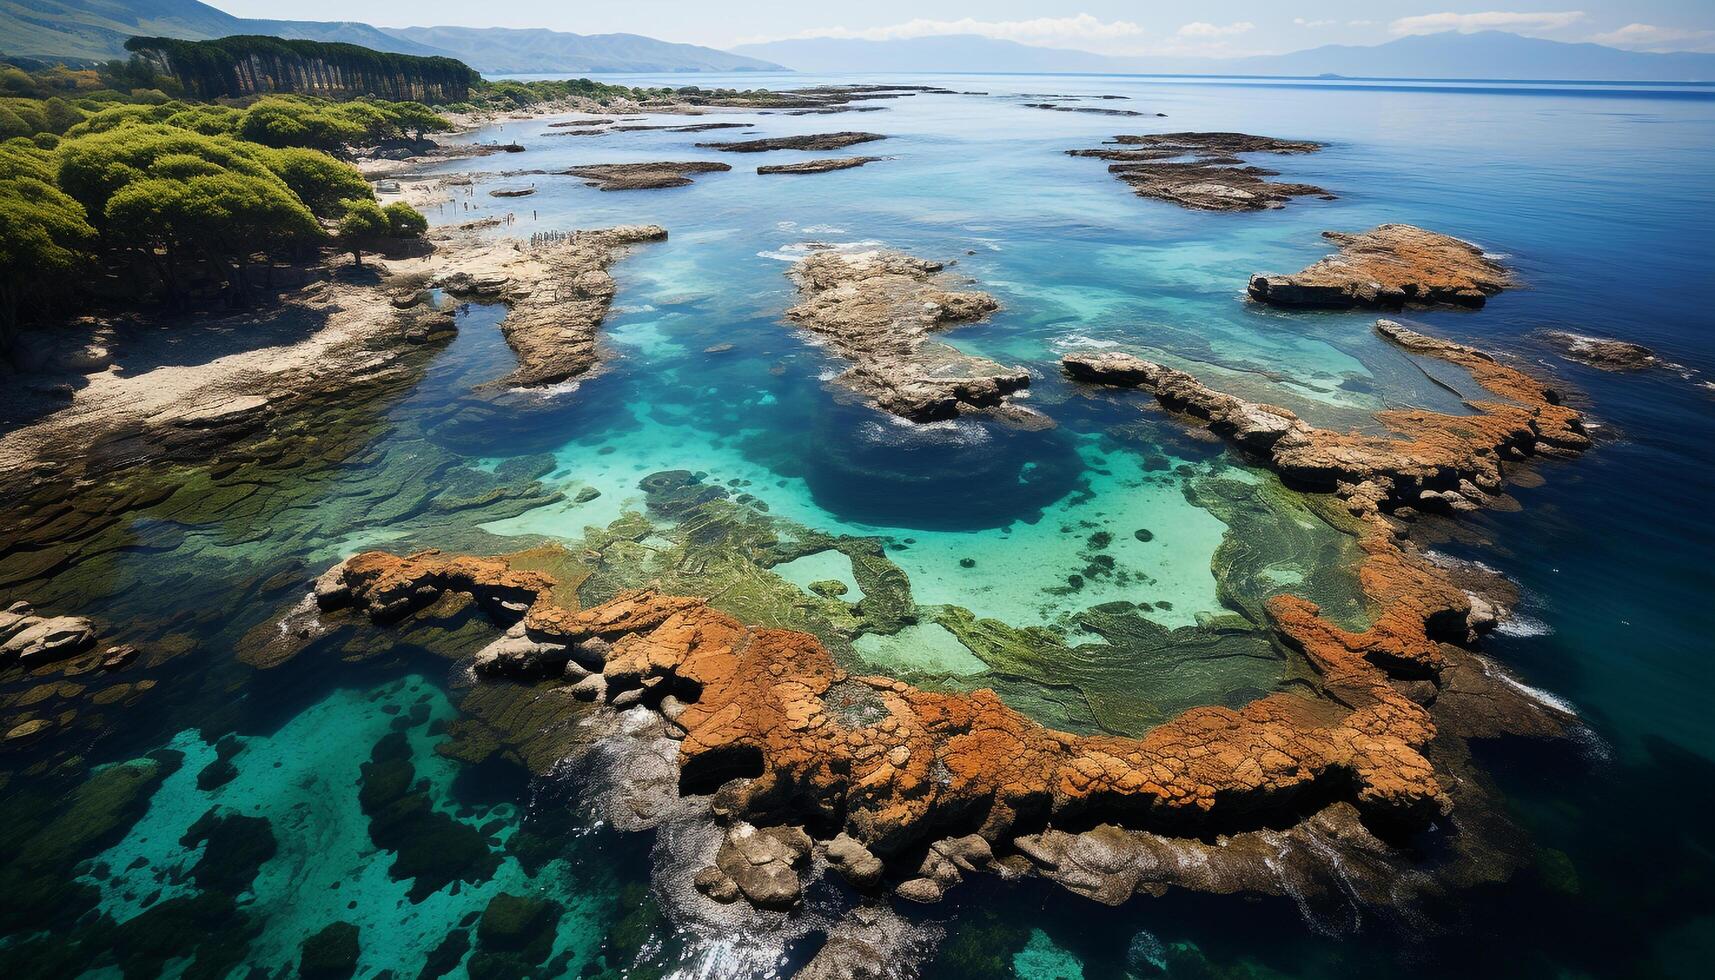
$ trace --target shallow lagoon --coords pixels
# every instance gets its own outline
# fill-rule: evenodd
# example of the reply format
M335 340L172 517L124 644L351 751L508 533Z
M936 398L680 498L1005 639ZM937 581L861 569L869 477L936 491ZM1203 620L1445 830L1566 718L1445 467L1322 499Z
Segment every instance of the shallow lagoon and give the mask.
M1467 914L1387 922L1330 909L1185 895L1100 909L1042 885L967 884L933 914L952 923L936 976L1210 975L1681 974L1711 942L1710 860L1698 846L1715 738L1705 706L1711 692L1707 500L1712 496L1707 290L1715 260L1715 184L1715 110L1707 92L1448 86L1198 84L1149 78L914 78L988 96L914 96L873 114L753 117L769 135L864 127L893 137L865 148L894 158L857 170L804 177L757 177L754 158L718 155L691 144L727 134L631 133L547 140L543 121L507 123L477 138L519 138L531 151L450 168L719 157L736 168L678 190L605 195L566 177L536 176L537 195L501 204L476 185L472 216L533 208L509 234L652 220L673 233L615 267L622 289L606 335L618 357L606 373L498 418L470 414L465 392L506 369L492 309L467 309L458 339L373 424L374 446L289 506L226 507L219 521L170 515L128 529L136 545L32 594L100 618L135 621L140 642L183 635L192 649L157 669L174 693L118 711L89 761L115 763L161 747L184 753L130 829L75 870L117 921L183 893L199 850L178 840L211 807L268 817L278 846L237 898L254 930L242 962L268 970L291 966L303 939L338 917L361 926L361 974L414 975L426 954L503 892L545 894L564 906L547 964L574 976L590 962L639 975L719 973L731 944L673 937L658 915L630 916L647 873L647 840L595 829L568 786L462 766L434 752L457 679L405 656L365 668L294 668L263 686L229 659L243 631L271 618L312 573L360 546L580 538L645 505L640 478L682 468L762 503L769 517L830 535L879 536L921 606L955 605L1015 626L1045 625L1082 644L1077 611L1113 599L1151 602L1142 615L1170 629L1223 610L1211 566L1226 527L1195 489L1211 476L1256 485L1266 480L1133 401L1081 398L1053 368L1066 349L1119 344L1331 425L1359 425L1384 405L1457 406L1435 374L1372 337L1369 315L1271 313L1239 301L1251 271L1291 271L1324 253L1319 231L1412 220L1507 253L1530 283L1480 312L1423 315L1434 331L1525 356L1569 383L1614 439L1576 463L1544 466L1545 486L1517 491L1522 512L1483 515L1443 550L1487 562L1519 580L1534 630L1495 637L1490 654L1592 721L1587 745L1482 749L1540 851L1537 871L1471 900ZM1004 302L1001 315L948 336L959 347L1032 368L1032 402L1060 424L1047 434L963 422L914 430L852 403L824 382L838 367L777 320L792 298L784 264L809 242L889 246L948 260ZM1061 155L1123 131L1230 129L1330 142L1321 154L1280 159L1278 169L1340 195L1258 215L1202 215L1135 198L1095 162ZM360 765L419 700L430 713L406 731L428 806L486 834L497 870L411 903L358 809ZM1007 695L1066 725L1096 724L1076 697L1017 678L983 680L982 663L933 623L855 639L851 656L964 684L1005 680ZM394 504L393 486L529 482L503 468L533 453L551 458L529 469L565 500L519 503L504 514ZM1532 334L1546 325L1639 340L1687 371L1608 376L1552 358ZM1124 119L1023 109L1015 92L1124 93L1152 117ZM236 779L209 792L195 783L224 733L237 732ZM794 589L841 575L831 551L777 568ZM519 826L543 819L560 853L525 872ZM1071 591L1099 529L1125 577L1094 577ZM5 797L25 827L42 806L21 763ZM173 618L222 602L239 610L229 623ZM1304 555L1257 574L1291 589ZM1230 677L1189 681L1217 700Z

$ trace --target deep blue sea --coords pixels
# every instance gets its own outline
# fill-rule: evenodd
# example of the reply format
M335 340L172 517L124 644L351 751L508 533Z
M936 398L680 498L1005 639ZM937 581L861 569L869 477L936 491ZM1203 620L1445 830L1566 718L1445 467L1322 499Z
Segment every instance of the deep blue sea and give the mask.
M122 924L168 898L198 894L190 825L215 810L268 819L277 845L239 895L233 975L289 975L304 939L337 918L360 926L360 976L416 977L430 953L502 892L546 894L565 907L543 975L717 977L767 972L741 937L682 934L648 896L651 839L594 822L571 784L504 765L463 766L434 747L458 716L456 674L431 657L293 666L260 676L231 660L238 637L281 611L255 599L268 575L301 583L347 553L420 537L424 510L386 505L386 486L464 471L499 473L510 459L548 453L542 482L564 499L475 524L441 516L434 532L574 541L643 506L642 476L682 468L754 494L781 520L833 533L884 536L921 605L952 604L1014 625L1066 630L1074 612L1111 600L1152 600L1161 626L1187 626L1222 612L1210 563L1228 528L1184 487L1215 472L1252 483L1270 479L1137 401L1081 398L1056 367L1068 351L1119 348L1190 371L1217 388L1290 407L1321 426L1362 427L1387 406L1463 411L1431 372L1373 335L1374 314L1269 310L1243 300L1252 272L1293 272L1330 251L1320 233L1405 221L1476 242L1517 270L1523 283L1479 310L1411 314L1422 329L1511 357L1559 386L1596 426L1597 445L1581 459L1535 466L1541 485L1515 488L1518 509L1477 514L1435 549L1495 568L1519 586L1520 608L1484 650L1538 696L1575 711L1589 731L1567 742L1493 741L1474 748L1523 834L1536 869L1462 895L1454 908L1326 916L1287 900L1172 893L1107 909L1043 883L967 882L929 913L949 934L926 976L1111 977L1155 975L1137 950L1173 950L1171 977L1700 976L1715 953L1715 665L1715 312L1715 87L1595 84L1299 81L1072 76L817 77L747 75L606 78L624 83L781 88L851 80L940 86L959 92L883 100L875 112L647 117L645 123L754 122L755 132L556 134L543 119L506 121L471 136L528 148L439 167L479 175L428 214L437 224L511 215L493 234L519 236L647 221L671 233L618 262L609 369L476 424L459 409L472 386L508 370L494 308L466 307L458 336L376 422L367 451L289 509L238 507L215 523L134 529L143 545L39 586L36 601L100 619L149 619L137 642L186 635L192 648L151 674L184 693L114 714L82 764L118 764L163 747L185 754L135 824L65 874L100 891L98 910ZM914 427L856 403L826 383L841 367L785 323L790 262L824 248L889 248L946 261L1004 304L993 319L946 335L954 346L1032 371L1029 403L1058 424L1041 433L967 420ZM1136 197L1097 161L1066 156L1118 133L1233 131L1328 144L1316 154L1251 160L1336 194L1258 213L1199 213ZM389 873L359 804L360 762L399 731L429 807L482 831L499 864L487 880L419 896ZM987 666L933 623L856 641L854 657L887 672L982 687ZM847 152L886 157L860 169L808 176L758 176L754 167L832 153L723 154L695 142L851 129L888 135ZM607 193L551 172L582 163L716 159L734 166L680 189ZM1559 357L1544 330L1626 339L1654 348L1664 366L1639 373L1606 373ZM74 788L9 757L0 813L45 813ZM1120 575L1065 589L1089 532L1111 528ZM1042 720L1082 731L1115 726L1084 706L1019 688ZM197 973L183 956L215 927L173 920L177 947L137 969ZM853 579L835 551L775 569L789 583ZM1150 703L1164 712L1231 693L1188 677ZM1124 96L1066 104L1140 111L1129 118L1026 108L1043 96ZM239 776L211 790L197 784L224 735ZM1246 690L1282 682L1274 666L1245 681ZM1308 560L1281 555L1282 588ZM804 952L795 948L768 967L784 975ZM525 186L533 196L495 199L488 190ZM193 613L231 608L215 626Z

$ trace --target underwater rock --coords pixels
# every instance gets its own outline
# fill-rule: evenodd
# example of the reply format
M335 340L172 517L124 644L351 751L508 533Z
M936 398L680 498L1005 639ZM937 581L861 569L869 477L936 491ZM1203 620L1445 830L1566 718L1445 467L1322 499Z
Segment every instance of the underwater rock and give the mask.
M360 952L359 929L355 924L341 921L332 923L306 939L301 946L299 975L304 978L323 978L334 980L351 976L356 968Z
M814 174L861 167L869 163L881 161L885 158L868 156L827 158L788 164L765 165L758 167L756 171L759 175L778 174Z
M190 877L201 888L238 896L248 889L262 865L276 854L277 844L270 822L265 818L225 812L213 807L189 827L178 843L186 849L204 845L203 852L190 870Z
M1405 224L1384 224L1359 234L1325 231L1322 236L1339 246L1339 253L1322 259L1294 275L1252 275L1247 289L1250 297L1259 302L1286 307L1399 309L1405 307L1454 306L1479 309L1492 296L1515 284L1512 273L1477 246L1466 241Z
M501 893L490 900L478 922L476 933L479 951L517 953L526 964L534 965L546 958L563 911L561 905L549 900Z
M829 930L826 942L808 964L796 974L796 980L891 980L919 976L920 962L940 944L942 927L930 922L913 923L883 906L861 905L852 909Z
M731 171L731 165L713 161L688 161L684 162L661 162L598 164L574 167L562 172L566 175L585 178L588 185L603 191L616 191L680 187L692 184L691 175Z
M822 151L839 149L853 145L887 139L881 134L847 131L827 134L812 134L727 142L713 142L697 143L697 147L729 152L766 152L785 149Z
M952 418L969 411L999 411L1022 418L1036 414L1004 399L1029 385L1029 373L1022 368L1007 368L929 340L929 334L949 326L980 320L999 309L999 303L988 293L950 290L942 264L892 252L851 254L817 253L794 266L790 273L800 289L800 302L787 311L786 318L828 342L836 354L854 363L836 379L890 413L919 422Z
M1068 155L1108 160L1110 173L1133 188L1137 196L1161 200L1194 210L1225 211L1253 211L1282 208L1292 197L1314 196L1333 200L1333 195L1315 185L1269 181L1279 172L1255 166L1242 166L1236 154L1255 153L1300 154L1318 151L1324 144L1231 133L1172 133L1117 136L1104 148L1068 151ZM1043 105L1038 108L1137 115L1114 110Z
M407 896L416 903L456 881L476 883L491 879L501 860L490 851L480 831L433 807L424 786L417 783L409 743L404 732L394 732L383 738L375 747L370 760L361 765L359 805L369 819L369 835L378 848L395 853L389 872L394 880L413 880Z

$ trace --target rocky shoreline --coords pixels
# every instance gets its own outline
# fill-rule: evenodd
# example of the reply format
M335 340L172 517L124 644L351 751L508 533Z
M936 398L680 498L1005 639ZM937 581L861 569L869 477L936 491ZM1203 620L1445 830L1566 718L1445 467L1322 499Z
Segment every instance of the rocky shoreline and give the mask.
M893 252L815 254L794 266L790 274L799 287L800 301L785 313L787 319L826 343L835 354L854 363L835 380L891 413L918 422L948 419L973 411L995 413L1025 424L1041 417L1007 400L1029 385L1029 373L1021 368L1007 368L986 359L969 356L929 338L932 332L985 318L1001 307L988 293L955 289L942 264Z
M1516 278L1501 264L1472 243L1407 224L1384 224L1357 235L1326 230L1322 236L1338 246L1339 251L1292 275L1256 274L1250 280L1247 293L1256 301L1276 306L1332 309L1365 308L1390 310L1439 306L1481 308L1489 298L1516 284Z

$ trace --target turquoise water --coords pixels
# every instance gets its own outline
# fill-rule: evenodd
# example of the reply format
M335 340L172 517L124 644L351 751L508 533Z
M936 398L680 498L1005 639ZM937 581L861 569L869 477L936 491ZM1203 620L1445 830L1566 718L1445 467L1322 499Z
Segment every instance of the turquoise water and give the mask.
M1376 340L1366 314L1272 312L1241 301L1251 272L1296 270L1327 251L1318 233L1407 220L1504 253L1528 283L1480 311L1418 315L1431 331L1516 355L1564 384L1600 425L1600 446L1578 462L1542 466L1543 486L1516 490L1519 512L1482 514L1437 549L1493 566L1520 583L1524 617L1488 643L1489 655L1590 722L1591 736L1573 743L1477 745L1536 855L1525 872L1434 909L1309 916L1292 902L1176 893L1108 910L1039 883L968 882L928 915L947 927L943 951L926 976L1497 976L1687 976L1715 944L1715 862L1705 842L1714 749L1709 499L1715 499L1709 296L1715 262L1715 98L1698 87L1207 83L1129 77L963 77L910 79L986 95L922 95L846 116L733 115L768 135L864 128L891 137L862 151L889 158L859 169L805 177L756 176L755 165L828 154L721 155L692 145L733 131L545 137L545 121L510 121L475 136L523 141L527 153L446 164L446 170L716 158L735 166L675 190L606 194L551 174L480 180L455 220L513 212L507 235L654 221L672 234L619 262L609 369L554 394L485 402L470 390L509 369L494 310L472 306L416 384L359 420L364 449L290 499L266 481L216 521L132 520L128 545L29 585L38 604L128 625L140 647L186 651L148 667L161 686L68 749L43 744L6 756L6 822L34 834L94 765L125 765L163 748L179 760L111 834L92 839L57 876L13 861L35 895L52 879L93 889L52 908L75 909L79 949L140 947L101 931L100 917L172 935L177 956L130 954L134 974L292 969L304 941L336 919L359 927L358 976L415 976L448 935L467 936L497 893L547 898L562 909L536 968L545 975L720 976L724 944L677 934L648 896L650 835L615 833L581 804L575 777L530 775L504 758L459 762L462 680L448 661L481 640L461 626L358 652L337 637L262 676L232 658L250 628L276 619L320 569L360 547L438 545L506 550L547 539L574 543L647 507L643 476L680 468L746 497L781 533L876 538L922 608L950 607L1087 644L1081 611L1121 599L1160 628L1187 628L1226 612L1213 563L1230 528L1208 501L1213 482L1266 493L1269 479L1129 398L1083 398L1055 369L1067 350L1123 347L1332 426L1364 426L1377 408L1406 405L1463 410L1435 380L1462 381ZM827 383L840 366L779 321L794 295L785 271L813 243L856 249L884 246L946 261L1003 301L1000 315L946 336L955 346L1031 370L1030 403L1058 426L1028 433L973 420L913 427L867 409ZM1099 693L995 673L933 616L894 632L838 632L872 595L845 553L827 546L767 571L797 611L832 630L850 664L962 686L993 685L1047 722L1093 730L1149 715L1159 677L1178 677L1173 696L1215 701L1291 681L1289 665L1268 662L1210 680L1165 661L1124 665ZM1339 195L1260 214L1197 214L1135 197L1097 162L1064 156L1121 132L1231 130L1328 142L1322 153L1257 161ZM361 806L364 770L384 743L409 764L418 805L469 875L419 896ZM1558 359L1538 336L1547 327L1647 343L1681 369L1613 376ZM266 819L273 852L225 854L219 889L192 872L214 843L182 843L208 813ZM120 972L112 959L53 960L40 922L9 906L5 963L46 976ZM1339 535L1281 510L1299 549L1254 574L1292 589ZM1130 95L1124 106L1167 117L1116 118L1024 109L1022 93ZM184 926L147 908L218 892L234 909ZM197 785L224 738L237 776L209 790ZM673 556L674 529L662 522L639 546ZM485 190L528 180L536 195L501 202ZM743 75L744 87L814 82ZM1085 575L1097 553L1112 557L1111 572ZM824 599L809 586L831 580L847 591ZM500 487L502 505L465 505Z

